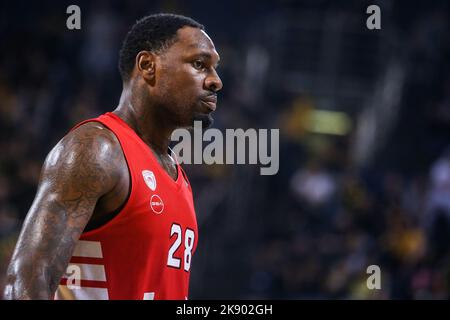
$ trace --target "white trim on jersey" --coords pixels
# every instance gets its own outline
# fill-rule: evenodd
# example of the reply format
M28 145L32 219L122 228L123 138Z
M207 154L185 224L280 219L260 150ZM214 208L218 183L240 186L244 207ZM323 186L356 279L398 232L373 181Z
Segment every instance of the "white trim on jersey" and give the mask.
M80 257L99 258L103 258L101 246L100 242L96 241L93 241L79 240L74 250L73 255L74 256Z
M106 288L100 288L81 285L80 281L99 281L106 285L106 274L104 264L78 263L70 262L67 267L66 272L62 277L62 279L67 279L67 284L60 284L55 294L55 300L109 300L108 289ZM80 258L103 258L101 243L98 241L93 241L79 240L73 253L72 258L76 257Z
M143 301L144 300L154 300L155 293L153 292L148 292L144 293Z
M105 267L102 265L85 264L79 263L70 263L66 269L73 270L74 267L78 267L80 271L80 280L104 281L106 281ZM70 276L72 275L67 273L62 276L62 278L67 278L72 277Z
M84 287L77 289L70 289L64 285L59 285L58 289L55 295L56 300L109 300L108 291L106 288L96 288Z

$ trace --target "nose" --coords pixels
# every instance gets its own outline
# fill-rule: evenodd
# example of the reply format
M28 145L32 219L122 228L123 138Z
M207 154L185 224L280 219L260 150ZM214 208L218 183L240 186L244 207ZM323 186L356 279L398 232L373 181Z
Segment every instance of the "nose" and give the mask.
M211 73L206 77L204 85L205 85L206 89L215 92L217 92L221 90L223 86L222 82L220 78L215 70L214 69L212 73Z

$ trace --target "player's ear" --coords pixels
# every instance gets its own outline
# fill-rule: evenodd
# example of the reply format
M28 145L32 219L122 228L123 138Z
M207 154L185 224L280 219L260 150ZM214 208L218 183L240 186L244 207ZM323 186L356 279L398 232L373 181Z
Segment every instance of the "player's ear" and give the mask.
M156 65L155 67L156 57L153 53L152 53L148 51L141 51L137 54L136 59L136 64L137 70L142 76L145 80L151 83L154 83Z

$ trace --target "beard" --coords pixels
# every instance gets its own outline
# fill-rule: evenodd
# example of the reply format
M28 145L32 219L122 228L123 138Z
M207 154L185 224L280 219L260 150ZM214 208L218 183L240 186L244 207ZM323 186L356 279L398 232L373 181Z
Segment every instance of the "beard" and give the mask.
M201 121L202 125L202 128L208 128L213 124L214 120L211 115L212 114L196 113L195 113L193 117L193 119L192 126L194 123L194 121Z

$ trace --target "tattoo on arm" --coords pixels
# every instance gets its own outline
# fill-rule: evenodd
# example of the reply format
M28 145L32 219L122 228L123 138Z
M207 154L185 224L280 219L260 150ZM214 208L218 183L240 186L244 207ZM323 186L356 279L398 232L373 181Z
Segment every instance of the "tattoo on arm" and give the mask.
M116 139L111 132L98 124L88 123L71 132L58 143L48 155L43 167L37 193L33 203L26 218L8 270L7 284L5 291L5 299L52 299L61 278L65 271L75 246L86 225L91 217L98 199L113 188L119 179L120 166L124 163L123 153Z

